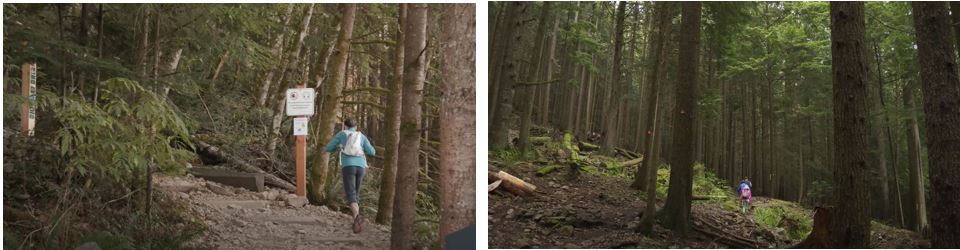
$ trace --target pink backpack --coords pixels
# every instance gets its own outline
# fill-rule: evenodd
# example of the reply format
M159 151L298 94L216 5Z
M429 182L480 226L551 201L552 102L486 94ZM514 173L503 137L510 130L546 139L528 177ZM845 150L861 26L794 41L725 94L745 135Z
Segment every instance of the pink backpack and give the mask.
M749 203L752 199L752 193L749 187L746 187L742 190L740 199L747 199Z

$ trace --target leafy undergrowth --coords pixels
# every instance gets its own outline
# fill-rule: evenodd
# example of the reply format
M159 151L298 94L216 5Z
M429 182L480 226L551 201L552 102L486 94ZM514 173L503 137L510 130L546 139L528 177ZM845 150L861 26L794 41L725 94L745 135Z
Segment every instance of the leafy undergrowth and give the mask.
M170 104L135 81L121 78L113 78L102 82L100 96L96 102L85 101L76 97L58 98L48 89L38 90L38 116L48 119L38 119L34 137L22 137L10 127L4 127L4 246L13 249L72 249L83 243L94 242L106 249L174 249L191 248L184 243L202 234L204 228L198 220L185 212L185 207L154 192L146 192L146 169L151 165L158 171L170 174L184 174L185 162L194 160L193 154L182 145L188 135L186 123ZM4 120L13 120L4 113ZM4 106L10 105L5 99Z
M810 210L797 205L796 203L775 199L769 199L763 198L763 203L756 206L752 211L754 220L761 224L772 229L776 232L783 232L791 241L800 241L808 235L812 229L813 215Z
M172 200L155 190L149 218L145 213L143 189L143 178L118 182L111 176L79 175L70 178L64 173L62 165L65 160L47 138L25 138L5 129L4 148L4 168L9 171L4 173L4 249L73 249L84 243L94 242L103 249L191 249L187 242L199 237L206 229L199 219L188 213L185 204Z

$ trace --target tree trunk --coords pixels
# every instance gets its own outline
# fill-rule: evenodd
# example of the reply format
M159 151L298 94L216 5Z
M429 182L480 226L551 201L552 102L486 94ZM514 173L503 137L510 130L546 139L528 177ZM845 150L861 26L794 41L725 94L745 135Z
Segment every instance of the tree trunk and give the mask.
M230 50L225 50L219 59L217 65L211 74L210 79L210 87L208 88L212 89L215 88L216 82L219 77L226 62L229 58L230 54Z
M441 68L444 85L440 117L439 176L440 182L440 236L441 246L446 246L445 239L449 234L475 223L476 181L475 164L476 154L471 150L475 148L476 123L475 116L476 111L475 78L475 13L473 5L463 4L447 4L442 18L441 44L444 44L442 53L444 61Z
M620 114L619 107L626 101L626 97L625 93L629 88L622 83L620 78L621 72L621 61L624 36L624 24L626 5L626 1L621 1L617 10L613 58L611 78L609 91L610 95L607 101L606 109L604 112L605 115L603 145L602 143L601 154L607 155L611 155L615 153L614 149L618 144L619 139L617 128L617 119L625 114Z
M560 21L559 16L554 17L554 22L550 37L548 44L548 49L546 59L546 63L544 75L544 79L549 82L552 81L553 69L553 65L555 61L557 39ZM538 113L539 117L538 122L542 125L548 125L549 121L550 105L551 99L550 97L552 84L546 84L541 87L540 98L541 105Z
M401 113L399 155L398 161L396 195L395 194L391 238L391 249L412 249L414 237L414 222L416 214L416 195L418 183L420 139L422 104L422 94L425 78L426 40L427 12L429 7L425 4L407 4L407 19L403 22L404 42L404 61L402 109Z
M78 34L77 39L79 47L86 47L87 42L88 28L87 22L88 16L88 8L89 4L81 3L80 6L81 7L79 21ZM84 87L85 83L86 72L80 70L79 74L78 85L78 92L81 99L85 99ZM81 57L85 58L88 55L85 53L81 53Z
M654 104L650 107L647 113L651 115L647 123L648 130L652 131L646 138L645 145L644 159L640 169L647 172L642 176L646 178L645 182L646 202L645 208L636 231L648 236L652 235L653 231L654 218L656 213L656 191L658 163L659 156L658 155L659 147L656 147L660 140L660 135L658 129L658 121L660 117L660 93L654 93L650 101ZM653 90L656 90L656 85L651 85Z
M406 17L406 4L398 4L398 23L395 38L395 58L393 68L393 80L389 84L390 92L388 96L388 102L385 117L385 126L386 134L384 147L386 152L385 153L384 169L381 175L381 190L378 202L378 210L376 219L377 223L388 225L392 220L393 206L395 193L397 165L398 163L398 151L402 94L404 64L404 38L403 33L404 21Z
M911 202L914 212L913 225L912 229L916 232L921 233L927 231L929 226L927 217L926 198L925 194L923 173L920 152L921 145L919 131L919 127L916 115L916 105L914 101L914 91L911 83L909 86L904 87L903 94L904 108L908 110L908 116L906 124L906 128L908 155L909 179L910 196L914 202Z
M866 248L870 246L870 207L867 176L870 170L866 160L869 146L867 139L867 110L865 97L867 93L867 84L864 41L865 37L864 18L863 14L864 6L862 2L830 2L833 80L834 140L836 158L834 162L834 188L839 191L834 193L834 203L836 204L835 219L830 222L831 243L837 248Z
M682 3L682 17L680 35L680 43L678 72L679 88L687 92L677 96L676 103L674 126L674 133L676 137L674 141L670 175L668 195L664 209L664 226L671 229L681 235L687 235L690 230L690 214L693 184L693 165L695 161L693 153L696 137L694 126L698 120L697 99L699 95L698 86L698 68L699 64L701 3L695 1Z
M947 5L945 2L912 2L923 96L926 125L928 153L930 170L930 218L932 218L930 234L932 248L960 248L960 197L957 188L960 184L960 152L957 148L960 143L960 102L960 81L958 77L955 48L949 39L950 29Z
M178 48L172 55L169 62L163 72L163 76L167 76L175 73L177 70L182 53L184 48ZM165 99L167 98L170 88L170 87L166 80L161 83L161 97Z
M61 90L61 108L65 107L65 101L68 96L68 90L66 84L66 69L68 66L67 57L67 53L65 48L61 48L61 58L60 58L63 63L60 68L60 77L59 81ZM62 41L64 40L64 28L63 24L64 20L63 13L63 4L56 4L58 19L58 32L59 40Z
M284 29L279 30L270 53L280 59L283 57L282 52L284 38L286 34L285 29L289 24L294 7L294 4L288 4L288 8L282 18L282 26ZM272 82L277 70L283 70L281 69L274 69L269 71L263 80L265 82L261 85L260 94L257 101L257 105L260 107L264 107L267 103L268 98L271 92L270 89ZM278 60L280 65L283 65L282 60Z
M954 36L956 49L960 51L960 2L954 1L950 1L950 7L952 22Z
M891 156L890 165L893 171L891 175L887 176L884 180L887 186L892 186L894 189L892 202L893 208L893 219L897 222L899 227L904 227L904 221L897 169L897 160L895 142L892 138L889 127L889 115L884 111L886 108L883 89L884 81L884 75L882 69L883 58L879 49L879 45L874 44L877 77L876 92L876 103L877 107L875 109L878 113L879 117L875 120L878 125L876 127L876 132L878 140L878 148L881 156L880 161L881 166L886 166L886 156L888 152Z
M155 14L154 31L154 53L153 74L153 78L154 92L159 92L159 81L160 65L161 51L162 51L160 43L160 30L161 24L160 19L162 10L157 6L154 10Z
M347 62L350 51L350 40L352 35L355 6L351 4L341 4L342 10L339 24L341 28L336 41L338 52L335 56L333 68L326 71L332 76L324 79L323 90L318 93L322 97L321 111L312 118L321 121L317 123L317 132L313 143L319 154L313 156L314 160L311 165L310 178L308 186L308 196L313 204L323 204L328 198L325 193L329 173L329 153L322 149L327 142L335 135L333 125L337 122L337 112L340 107L339 98L347 71ZM313 12L314 4L310 4L303 21L302 26L295 50L296 53L291 53L288 68L293 68L297 63L300 50L309 29L310 22ZM279 99L285 99L284 91L289 84L283 81L277 81ZM284 80L287 70L283 69L280 78ZM282 112L280 107L274 112ZM278 101L281 107L284 101ZM278 132L273 135L279 137ZM303 81L306 86L306 77Z
M673 3L660 2L654 4L652 9L657 23L651 31L652 40L650 40L652 44L650 71L646 80L650 83L650 97L647 102L646 114L648 118L644 128L646 132L644 152L642 166L638 168L638 172L632 187L638 188L645 187L646 193L646 206L645 211L642 216L637 231L647 235L652 234L654 219L653 219L656 209L656 187L657 155L654 150L656 141L655 139L658 135L657 127L659 114L659 110L658 73L661 66L661 62L667 53L663 49L666 38L664 36L664 30L669 29L671 16L668 14ZM636 180L641 177L647 178L641 182ZM640 171L647 172L641 176ZM646 186L640 186L641 183L646 184Z
M868 102L867 106L870 119L867 122L869 126L871 136L875 143L871 147L872 154L870 154L870 158L875 158L878 165L876 166L877 170L880 188L880 200L875 202L878 206L880 213L878 217L882 220L892 219L892 211L890 199L890 174L888 174L886 145L888 144L882 130L883 118L883 111L880 101L882 92L879 74L882 74L879 59L876 52L872 58L876 61L877 66L874 70L878 72L878 76L873 83L868 84ZM877 51L875 45L873 50Z
M137 63L139 67L139 76L142 80L146 79L147 75L147 63L149 48L149 34L150 28L148 15L146 10L144 10L142 16L143 22L141 28L142 30L140 38L140 42L138 50Z
M643 158L648 159L657 159L650 148L655 146L652 139L656 131L657 117L657 110L659 107L659 85L663 82L662 74L660 74L661 68L665 68L666 55L665 48L668 39L666 35L671 27L669 22L672 17L670 9L673 3L659 3L652 7L657 24L653 26L651 33L651 52L648 59L650 67L646 81L649 86L649 98L647 100L645 110L647 119L643 130L646 135ZM633 188L641 189L644 187L649 187L649 183L645 183L649 178L647 175L650 171L651 166L656 166L652 162L648 164L648 160L644 160L643 167L638 169L631 186Z
M547 21L550 12L550 2L545 2L544 1L534 42L536 49L536 53L531 52L529 62L536 62L531 75L531 82L536 82L543 79L543 60L545 51L544 44L544 39ZM535 86L521 86L521 107L520 126L518 147L524 155L529 151L527 139L529 136L532 120L532 113L533 111Z
M517 51L517 46L512 46L508 44L519 44L522 40L522 30L523 22L522 18L528 8L529 2L510 2L507 6L506 26L501 35L501 40L506 41L507 44L503 59L503 64L498 82L498 100L491 100L497 106L491 121L490 134L490 148L504 148L509 146L509 127L511 118L513 113L513 104L514 86L519 77L519 59Z
M273 107L273 119L269 133L269 139L267 147L267 155L273 158L278 143L282 136L280 135L281 131L280 127L285 116L285 103L286 99L285 92L287 88L291 86L290 82L306 83L306 79L293 79L287 75L298 73L299 72L289 72L297 67L305 39L308 34L314 8L314 4L310 4L305 11L301 24L299 32L298 40L294 42L294 49L291 51L287 61L281 63L280 75L277 81L278 85L275 96L277 98ZM229 56L228 50L223 56ZM221 58L221 63L225 59ZM322 116L317 116L317 120ZM318 143L323 142L314 141Z
M97 29L97 58L102 60L103 54L103 18L104 14L103 9L103 5L102 3L98 4ZM95 88L93 98L94 103L97 103L99 96L100 84L101 76L101 72L98 68L96 75L95 81Z

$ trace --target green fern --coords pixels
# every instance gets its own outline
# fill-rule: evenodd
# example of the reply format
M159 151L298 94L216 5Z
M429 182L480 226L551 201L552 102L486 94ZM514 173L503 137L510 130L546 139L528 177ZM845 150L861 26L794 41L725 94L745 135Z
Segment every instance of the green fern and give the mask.
M83 175L95 173L121 181L145 169L149 162L155 162L163 171L182 171L182 162L193 155L188 151L171 147L170 142L177 139L189 143L188 134L185 124L172 108L155 94L134 81L122 78L114 78L103 82L100 98L98 104L72 98L66 98L62 106L48 98L46 102L41 102L45 107L54 109L56 119L64 126L55 132L55 141L61 155L68 159L67 168Z

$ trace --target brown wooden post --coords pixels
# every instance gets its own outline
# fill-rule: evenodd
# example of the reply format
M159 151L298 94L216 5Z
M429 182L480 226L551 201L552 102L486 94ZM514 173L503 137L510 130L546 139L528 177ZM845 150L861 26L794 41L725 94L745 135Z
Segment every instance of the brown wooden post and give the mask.
M296 135L296 142L295 157L296 165L296 195L300 197L305 197L306 195L306 135ZM305 88L305 84L297 85L297 88ZM302 117L309 117L307 116L299 116Z
M22 67L22 94L24 98L24 101L21 106L21 131L24 136L33 136L36 116L35 114L36 98L36 63L24 63Z
M305 167L306 155L306 135L297 135L296 138L296 195L301 197L305 197L306 193L306 176Z

